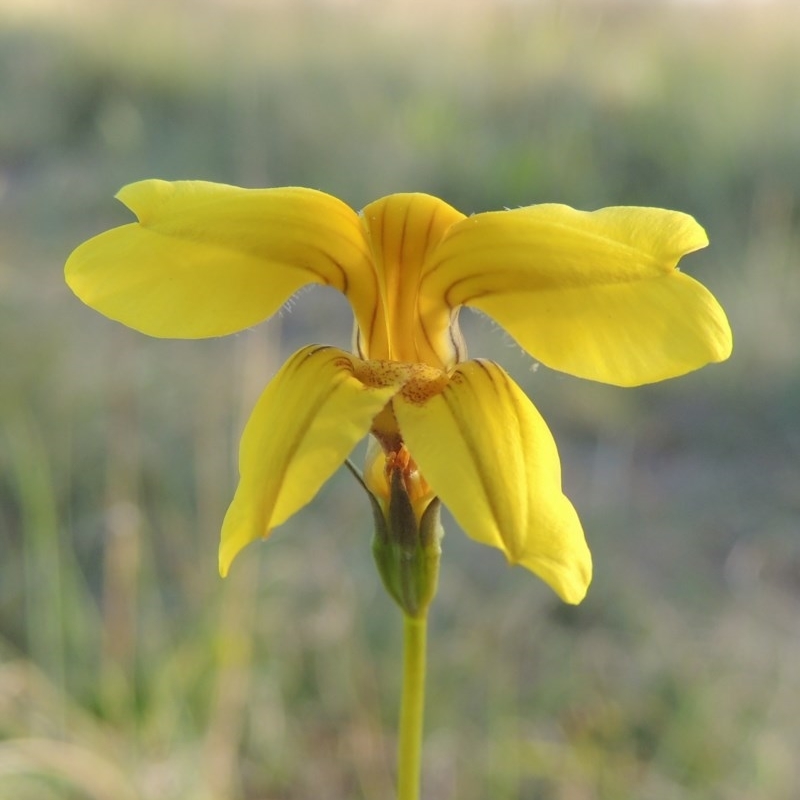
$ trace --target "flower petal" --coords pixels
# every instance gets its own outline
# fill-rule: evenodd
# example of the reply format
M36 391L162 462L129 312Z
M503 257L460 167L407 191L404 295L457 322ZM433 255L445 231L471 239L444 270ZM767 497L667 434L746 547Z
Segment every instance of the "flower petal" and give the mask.
M377 319L370 330L360 330L357 342L357 351L366 358L424 363L437 368L449 368L456 360L460 343L451 330L451 310L439 299L430 309L419 294L420 277L426 259L435 249L449 227L464 218L463 214L439 199L423 193L401 193L387 196L371 203L362 210L361 215L366 237L370 245L381 291L383 318Z
M389 384L379 387L366 386L353 375L356 359L337 348L315 345L303 348L292 356L273 379L261 396L244 430L239 455L240 482L223 524L219 557L220 572L224 577L237 553L250 542L269 533L309 502L344 460L355 445L369 430L372 420L389 400L398 387Z
M562 494L560 464L556 445L545 423L523 392L497 364L477 359L458 366L444 391L422 403L414 403L399 393L392 402L407 446L429 485L451 511L467 534L477 541L500 549L511 563L521 563L548 583L568 603L578 603L584 597L591 578L591 558L578 517L570 501Z
M148 334L163 337L192 338L222 335L249 327L269 317L298 289L308 283L328 284L349 295L360 322L372 316L377 296L377 287L357 214L338 199L312 189L292 188L253 190L199 181L170 182L149 180L125 186L116 196L137 215L139 221L103 233L77 247L66 264L66 281L82 301L109 317Z
M724 360L731 353L732 337L724 312L707 289L675 268L681 256L708 245L706 234L690 215L653 208L615 207L587 213L561 205L547 204L508 211L479 214L451 227L431 261L421 293L442 293L452 308L462 304L480 309L500 323L529 353L548 366L578 376L619 385L637 385L680 375L709 363Z

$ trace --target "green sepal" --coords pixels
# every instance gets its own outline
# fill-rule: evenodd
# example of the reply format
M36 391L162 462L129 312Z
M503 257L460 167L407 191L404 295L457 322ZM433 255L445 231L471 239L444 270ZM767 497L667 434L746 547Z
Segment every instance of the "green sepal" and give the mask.
M407 616L414 618L424 617L437 589L443 531L440 521L441 502L435 497L425 509L418 523L401 474L396 471L392 474L388 507L384 508L378 499L366 486L358 473L354 473L368 493L373 513L375 529L372 545L374 559L385 588ZM354 472L352 465L347 466Z

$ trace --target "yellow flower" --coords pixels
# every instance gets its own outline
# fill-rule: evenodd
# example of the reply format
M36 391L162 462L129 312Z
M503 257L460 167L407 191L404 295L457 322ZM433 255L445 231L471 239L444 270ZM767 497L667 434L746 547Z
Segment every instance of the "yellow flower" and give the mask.
M467 535L540 575L566 602L579 603L591 580L591 558L576 511L562 492L559 457L552 435L531 402L501 367L487 360L467 360L456 317L465 305L491 315L529 354L551 368L624 387L662 380L729 357L732 337L723 309L702 285L676 269L679 258L708 244L704 230L686 214L651 208L615 207L587 213L554 203L466 216L439 199L423 194L395 194L373 202L359 214L336 198L304 187L251 190L209 183L148 180L124 187L117 197L137 215L139 221L105 232L76 248L66 266L67 283L84 302L109 317L152 336L186 338L220 336L245 329L269 317L306 283L333 285L348 298L355 316L354 355L326 345L308 346L293 354L264 391L245 429L240 449L240 483L221 530L220 567L223 576L243 546L268 534L308 503L364 436L373 435L363 479L381 504L388 505L393 481L402 486L418 523L436 497L447 505Z

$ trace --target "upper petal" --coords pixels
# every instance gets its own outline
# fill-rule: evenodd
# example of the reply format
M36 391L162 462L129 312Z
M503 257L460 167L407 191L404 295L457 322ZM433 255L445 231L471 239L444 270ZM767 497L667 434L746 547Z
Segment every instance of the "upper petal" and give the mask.
M453 224L465 218L463 214L436 197L420 193L400 193L387 196L367 205L361 212L365 235L369 243L382 298L382 311L368 330L361 329L358 339L358 350L365 358L424 363L437 368L449 368L455 362L460 341L450 332L451 310L440 297L433 305L420 295L420 280L427 259Z
M299 287L312 282L330 285L347 294L359 318L371 317L378 293L358 215L338 199L312 189L288 188L253 190L199 181L170 182L149 180L125 186L116 196L137 215L139 221L103 233L78 246L66 263L66 280L75 293L92 308L131 327L154 336L192 338L221 335L243 329L270 317Z
M492 316L532 355L550 367L583 377L620 385L637 385L683 374L711 362L724 360L731 353L732 337L725 313L707 289L675 269L681 256L708 245L704 230L689 215L661 209L619 206L586 213L562 205L548 204L507 211L478 214L451 227L434 256L424 280L423 292L444 295L451 306L470 305Z
M310 501L368 430L373 419L398 388L390 383L379 387L367 386L353 375L357 359L336 348L316 345L303 348L291 357L272 380L260 398L245 428L241 441L239 458L240 482L223 524L219 556L220 570L224 576L237 553L250 542L269 533Z
M465 532L476 541L501 549L511 563L521 563L545 580L566 602L577 603L584 597L591 578L591 558L577 513L562 492L560 464L556 445L543 419L522 391L498 365L482 360L466 362L457 368L445 390L422 403L412 402L400 393L392 402L406 444L431 488L449 508Z

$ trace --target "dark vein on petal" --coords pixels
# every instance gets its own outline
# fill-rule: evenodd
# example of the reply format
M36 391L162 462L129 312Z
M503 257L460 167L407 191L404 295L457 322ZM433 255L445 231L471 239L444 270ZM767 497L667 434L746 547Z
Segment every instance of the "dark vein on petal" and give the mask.
M437 352L429 334L427 327L421 317L419 317L419 327L421 330L426 344L430 352L434 353L438 356Z
M406 234L410 210L410 204L406 203L405 205L403 221L400 231L400 235L398 247L397 260L402 279L403 262L406 240Z
M528 444L516 394L514 388L513 382L504 370L493 364L496 373L502 380L502 385L507 401L507 407L513 409L513 417L515 432L515 439L519 444L518 453L522 455L528 450ZM525 519L521 521L521 528L526 532L530 526L530 515L531 511L528 485L525 484L525 502L520 505L524 510Z
M295 433L291 438L288 447L284 449L285 457L277 467L277 472L272 483L274 490L271 500L270 518L274 512L276 502L285 484L287 474L297 452L309 433L314 420L325 406L333 395L337 393L343 382L340 371L331 376L332 379L325 391L314 398L315 402L312 407L306 406L306 411L302 414L302 418L295 427ZM319 353L333 348L327 345L311 346L310 352L304 353L303 358L299 359L297 367ZM271 465L271 470L276 468Z
M423 260L425 259L430 241L431 234L433 230L435 221L439 211L439 206L435 206L432 214L430 215L427 228L426 227L422 256Z
M520 420L510 380L505 371L493 362L481 359L477 359L472 362L481 368L490 381L499 401L504 394L506 402L501 404L502 408L513 409L514 414L504 414L505 421L510 422L513 418L513 426L515 430L511 435L512 441L519 443L516 449L518 456L524 449L523 438ZM518 545L517 532L512 532L511 536L504 536L498 525L501 540L516 561L519 556L520 549ZM527 489L524 498L517 498L524 501L525 519L519 520L521 529L527 530L529 511L527 499ZM501 455L505 456L509 455L507 451Z
M470 430L464 428L459 422L450 399L451 389L450 386L441 394L461 433L464 443L471 455L476 468L476 472L485 498L493 516L500 540L504 544L500 529L501 515L497 506L495 498L487 479L485 471L481 469L482 463L481 453L476 447ZM471 395L469 399L473 399L476 395L474 384L466 370L459 371L465 388L469 388ZM491 379L491 375L486 367L478 361L469 363L478 363ZM496 392L497 388L493 380L491 382ZM464 491L469 491L469 487L465 487Z
M439 208L435 206L432 214L429 216L428 223L424 236L424 241L417 279L417 285L415 291L416 295L414 301L415 312L424 337L425 342L429 351L439 356L428 330L420 315L419 308L419 299L422 292L422 285L424 278L423 266L426 258L431 235Z

